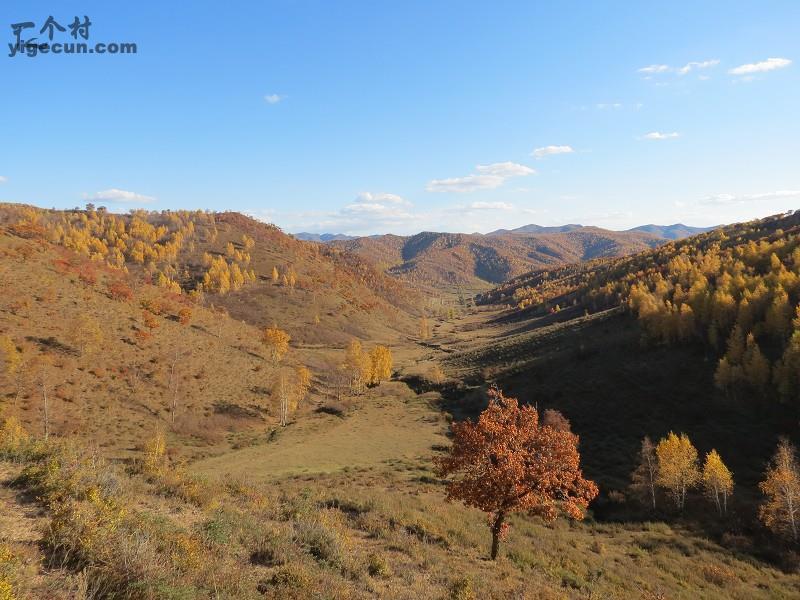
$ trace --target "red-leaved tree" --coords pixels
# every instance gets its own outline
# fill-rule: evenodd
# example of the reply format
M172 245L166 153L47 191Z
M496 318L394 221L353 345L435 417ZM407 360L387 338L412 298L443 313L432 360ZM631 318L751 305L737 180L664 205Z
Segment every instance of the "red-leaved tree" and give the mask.
M489 404L475 423L468 421L452 424L454 440L450 453L436 460L438 475L451 478L447 488L447 500L457 500L488 513L492 538L491 559L496 559L500 542L507 530L506 518L512 512L526 511L551 522L562 515L575 519L582 519L589 502L599 494L596 485L582 476L577 436L570 431L541 424L536 409L530 406L520 407L516 399L504 397L500 390L491 389Z

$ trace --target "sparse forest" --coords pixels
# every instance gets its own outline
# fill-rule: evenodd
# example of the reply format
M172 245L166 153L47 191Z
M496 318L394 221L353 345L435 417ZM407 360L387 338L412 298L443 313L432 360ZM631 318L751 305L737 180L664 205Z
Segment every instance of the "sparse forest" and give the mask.
M800 361L800 216L786 215L724 228L636 254L526 273L472 299L461 285L431 289L338 245L302 242L237 213L179 212L112 214L99 206L60 212L3 204L0 217L0 504L0 598L388 598L793 597L800 593L797 571L800 479L796 446Z

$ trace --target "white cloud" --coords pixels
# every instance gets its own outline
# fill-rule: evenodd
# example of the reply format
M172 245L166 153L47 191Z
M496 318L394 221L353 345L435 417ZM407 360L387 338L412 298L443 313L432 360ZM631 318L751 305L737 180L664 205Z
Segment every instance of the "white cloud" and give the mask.
M83 198L90 201L97 202L126 203L140 203L144 204L154 202L157 198L140 194L133 192L112 188L107 190L99 191L93 194L84 194Z
M663 140L672 139L680 137L680 134L677 132L670 132L666 133L655 131L644 135L639 139L648 140Z
M717 66L721 61L717 59L712 59L701 61L691 61L681 67L675 67L664 64L654 64L638 69L638 72L650 76L663 73L673 73L681 76L685 75L694 70L708 69Z
M777 190L779 191L753 194L738 194L722 193L709 195L701 199L700 203L704 205L717 206L725 206L746 204L751 202L768 201L787 199L800 199L800 190Z
M699 61L693 61L688 63L682 67L678 68L676 72L680 75L684 75L695 69L704 69L711 68L716 66L721 62L717 59L711 59L713 60Z
M540 159L544 158L545 156L561 154L573 153L574 149L568 145L549 145L549 146L538 148L531 153L535 158Z
M742 76L751 75L758 73L765 72L787 67L793 63L790 59L782 58L768 58L767 60L755 63L744 64L729 70L728 73L732 75Z
M476 173L461 177L430 180L425 189L430 192L442 192L467 193L482 190L498 188L511 178L531 175L537 172L533 169L522 164L510 162L494 163L486 165L476 165Z
M6 183L8 181L7 177L3 176L0 176L0 183Z
M505 181L503 177L488 175L471 175L462 177L430 180L425 189L430 192L445 192L466 193L481 190L490 189L494 189L501 186Z
M264 100L269 104L273 105L278 103L286 97L278 94L269 94L264 96Z
M400 205L408 205L412 204L397 194L383 193L361 192L356 197L355 202L360 203L386 203Z
M666 72L672 70L668 65L660 64L654 64L638 69L638 72L648 74L652 74Z
M507 211L515 209L512 204L503 202L486 202L476 201L469 204L469 208L475 210L500 210Z
M525 176L537 173L534 169L518 163L507 161L508 162L494 163L487 165L478 165L475 170L482 174L501 177L505 179L513 177Z

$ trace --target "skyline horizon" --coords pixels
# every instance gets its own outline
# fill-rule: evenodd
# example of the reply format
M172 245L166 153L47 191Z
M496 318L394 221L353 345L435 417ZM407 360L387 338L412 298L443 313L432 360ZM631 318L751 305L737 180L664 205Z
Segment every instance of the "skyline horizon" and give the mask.
M145 206L109 206L89 200L83 203L70 206L59 206L38 202L11 202L7 200L0 200L0 204L21 204L43 209L60 210L85 210L90 203L95 209L102 208L112 214L126 214L139 210L150 212L174 211L182 210L210 212L237 212L261 222L276 226L286 233L294 236L306 234L310 236L345 236L349 238L370 237L378 237L386 235L394 235L400 237L409 237L423 233L435 233L477 235L488 235L499 232L511 233L526 227L540 227L544 229L555 229L572 226L583 228L595 228L618 233L632 231L650 226L663 228L682 227L708 230L792 213L799 209L791 208L755 215L750 218L732 220L707 224L697 224L682 219L671 223L653 221L643 222L627 227L606 227L593 223L574 220L567 222L541 222L531 221L518 224L487 228L483 231L478 230L442 229L421 229L402 232L380 230L373 233L351 234L346 231L326 230L317 231L296 229L288 229L279 223L250 212L229 208L223 210L204 208L176 208Z
M800 122L793 99L800 95L800 41L792 24L800 21L800 4L786 0L770 1L755 21L748 4L712 0L701 5L678 3L662 6L627 3L568 5L515 3L506 10L487 10L481 5L411 2L400 5L377 5L347 0L348 11L318 0L259 3L237 0L226 7L235 19L236 44L221 52L218 40L225 22L214 4L202 1L180 14L180 28L172 6L147 1L127 6L87 0L79 18L89 43L134 42L135 54L52 54L5 56L4 84L11 92L0 98L7 143L0 152L0 200L65 207L90 200L123 211L128 207L234 209L277 224L287 231L406 234L417 231L489 231L537 222L545 225L578 222L619 231L646 223L688 222L698 227L746 220L800 203L800 179L795 162L800 152ZM74 20L74 9L11 1L0 6L8 44L21 32L47 42L46 18L62 26ZM52 43L74 42L69 32L50 29Z

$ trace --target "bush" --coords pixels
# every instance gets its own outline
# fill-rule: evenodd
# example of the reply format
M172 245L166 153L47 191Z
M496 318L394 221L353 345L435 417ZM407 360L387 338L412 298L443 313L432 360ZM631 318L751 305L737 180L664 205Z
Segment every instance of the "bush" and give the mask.
M306 551L318 561L337 568L343 568L345 560L345 555L341 538L337 533L318 521L295 522L295 539Z
M258 584L257 589L261 594L267 594L271 592L275 592L277 597L308 597L308 595L297 595L298 592L307 592L311 586L312 580L306 569L302 565L296 564L284 566L275 571L271 578L263 581ZM278 588L273 590L269 588Z
M728 567L710 564L702 566L701 572L704 579L708 582L718 586L723 587L728 584L736 581L736 574Z
M4 420L0 428L0 459L12 461L20 461L26 458L31 448L30 436L18 420L13 416Z
M469 577L462 577L451 582L449 589L449 598L452 600L474 600L477 598L472 581Z
M387 560L384 556L376 553L371 553L368 558L368 573L374 577L389 577L392 573Z

